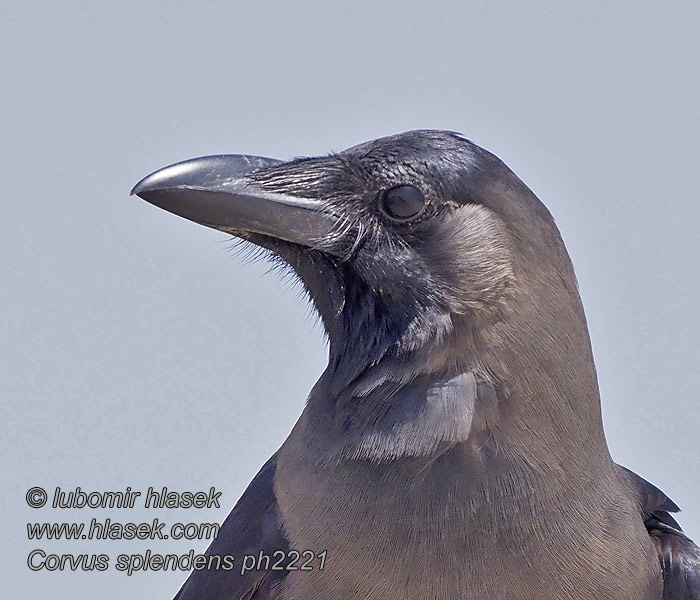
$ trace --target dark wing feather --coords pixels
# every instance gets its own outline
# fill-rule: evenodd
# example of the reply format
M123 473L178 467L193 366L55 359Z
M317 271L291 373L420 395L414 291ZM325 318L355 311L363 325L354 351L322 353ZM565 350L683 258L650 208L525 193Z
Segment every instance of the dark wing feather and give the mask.
M663 600L700 600L700 548L687 537L670 513L679 511L678 507L660 490L639 476L623 467L627 475L639 493L642 501L644 523L656 548L662 570L664 585Z
M289 545L279 524L277 504L273 489L274 476L276 468L276 454L262 468L253 480L221 526L218 537L212 542L206 552L207 557L214 555L230 555L234 557L234 568L230 570L218 569L193 571L173 600L273 600L276 596L275 587L287 571L251 570L241 576L241 562L244 555L258 555L261 551L270 556L277 550L287 552Z
M700 600L700 548L679 530L651 516L645 523L652 539L655 543L663 571L664 585L664 591L663 600Z

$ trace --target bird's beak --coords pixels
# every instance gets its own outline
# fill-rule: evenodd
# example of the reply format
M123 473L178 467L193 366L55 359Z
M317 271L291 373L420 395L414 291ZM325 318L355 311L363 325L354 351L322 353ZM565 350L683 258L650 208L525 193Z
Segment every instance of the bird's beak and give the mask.
M275 159L244 155L217 155L192 159L171 165L154 172L140 181L130 192L154 205L200 224L233 234L246 232L262 234L306 246L312 246L327 235L336 222L335 218L323 210L322 200L300 198L266 191L246 180L245 176L255 170L274 166L282 162Z

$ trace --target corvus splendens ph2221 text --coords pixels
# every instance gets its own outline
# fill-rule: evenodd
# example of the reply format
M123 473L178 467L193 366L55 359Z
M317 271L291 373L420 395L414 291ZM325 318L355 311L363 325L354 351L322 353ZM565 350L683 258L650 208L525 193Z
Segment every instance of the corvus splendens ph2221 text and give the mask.
M287 440L253 480L207 551L210 557L275 554L286 557L278 569L218 569L216 559L191 575L176 597L180 600L353 600L676 600L700 598L700 552L669 514L678 508L657 488L612 461L604 437L596 377L587 327L570 259L552 217L535 195L496 157L456 134L436 131L414 131L369 142L329 156L287 162L247 155L222 155L195 159L161 169L141 181L132 192L161 208L260 246L288 264L300 279L321 318L329 340L329 364L310 394L304 411ZM324 553L325 565L315 559L300 570L307 558Z

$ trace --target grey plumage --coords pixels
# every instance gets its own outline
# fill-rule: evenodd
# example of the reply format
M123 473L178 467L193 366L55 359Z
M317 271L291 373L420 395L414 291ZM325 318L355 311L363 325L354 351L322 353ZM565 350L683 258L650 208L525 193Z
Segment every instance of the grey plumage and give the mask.
M161 170L138 184L133 192L154 204L267 249L297 274L320 316L329 340L329 365L309 395L304 412L285 443L257 475L227 519L207 553L235 555L292 550L328 553L324 568L307 571L194 571L176 597L180 600L388 598L419 599L687 600L700 598L700 552L669 514L678 508L658 489L611 460L604 437L596 377L585 318L571 263L553 219L541 202L498 158L454 133L415 131L369 142L329 156L287 162L244 156L204 158Z

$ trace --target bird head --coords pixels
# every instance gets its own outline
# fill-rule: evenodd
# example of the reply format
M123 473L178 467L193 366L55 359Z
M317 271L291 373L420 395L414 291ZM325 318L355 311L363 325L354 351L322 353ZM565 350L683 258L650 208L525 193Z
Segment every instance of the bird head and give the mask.
M593 369L586 327L570 260L549 211L500 159L455 133L420 130L378 139L326 156L283 161L245 155L224 155L199 158L168 166L144 178L131 192L161 208L264 248L296 272L321 318L330 341L328 368L321 380L326 395L336 398L367 398L380 391L384 400L403 385L425 378L448 378L468 370L481 372L489 380L507 381L515 368L532 372L546 362L572 360L573 351ZM567 382L566 365L553 386Z

